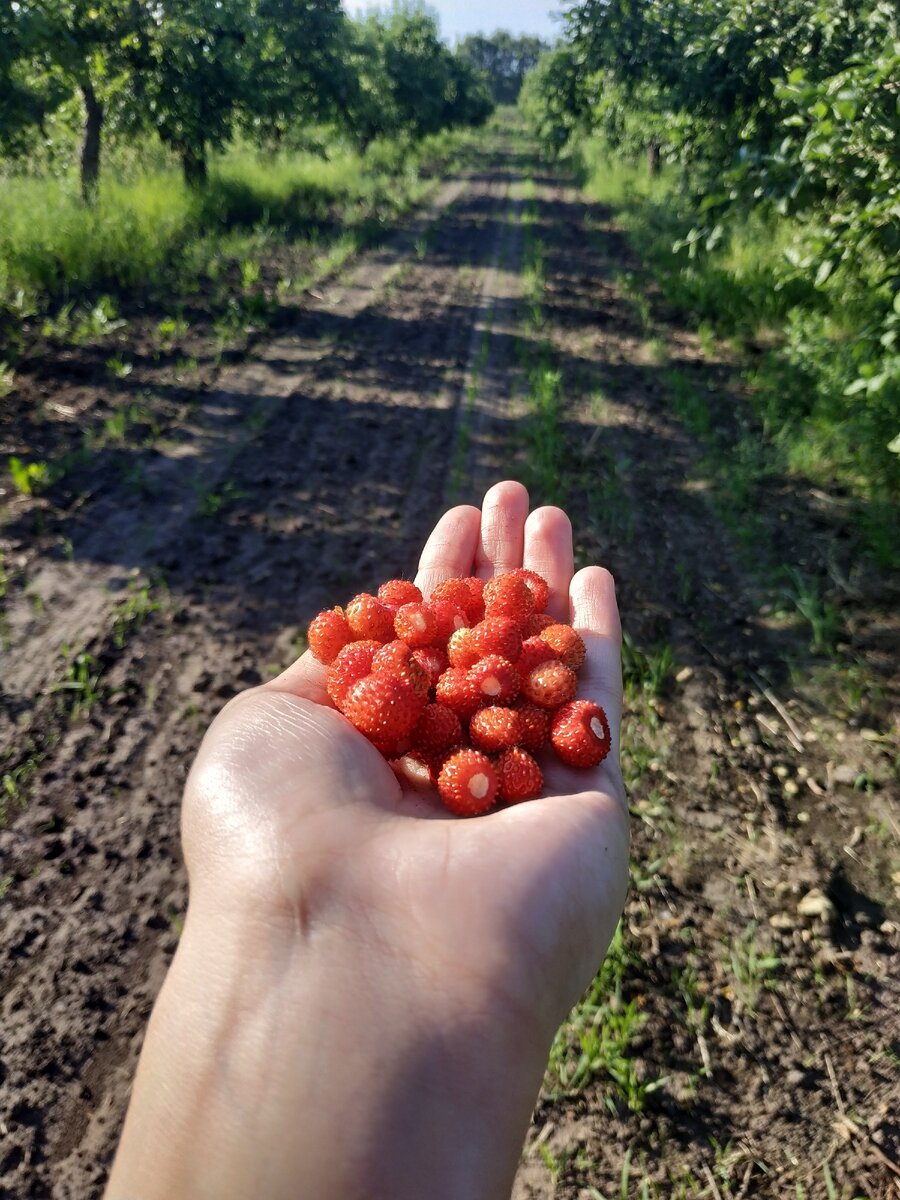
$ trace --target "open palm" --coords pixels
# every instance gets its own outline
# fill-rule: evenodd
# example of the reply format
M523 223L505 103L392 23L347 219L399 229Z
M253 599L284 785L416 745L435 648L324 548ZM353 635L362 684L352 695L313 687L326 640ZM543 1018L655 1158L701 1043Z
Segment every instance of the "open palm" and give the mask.
M602 703L609 717L614 749L600 769L588 772L567 768L551 755L544 764L548 796L465 821L446 813L436 796L404 788L376 750L331 706L324 688L324 668L308 653L270 683L237 698L212 724L185 792L184 835L193 898L214 893L218 907L255 908L269 920L283 920L305 930L338 924L360 942L390 947L391 959L413 965L420 978L480 993L454 997L454 1003L528 1003L532 1018L551 1031L594 974L622 909L627 864L627 818L618 759L620 708L619 624L611 576L597 566L573 574L572 528L561 510L544 507L528 515L528 496L521 484L502 483L489 490L482 509L454 508L439 521L423 551L417 582L426 596L443 579L477 573L484 577L523 565L541 573L551 586L550 613L575 625L588 645L578 693Z

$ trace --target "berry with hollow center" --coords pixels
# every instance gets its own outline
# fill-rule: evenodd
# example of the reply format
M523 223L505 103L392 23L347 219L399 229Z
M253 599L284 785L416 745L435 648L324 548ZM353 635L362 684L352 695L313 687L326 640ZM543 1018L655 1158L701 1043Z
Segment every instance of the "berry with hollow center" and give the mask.
M560 662L547 662L533 669L524 680L522 686L523 695L534 704L545 709L555 709L568 702L574 697L577 686L577 679L573 671Z
M503 753L496 764L498 783L497 797L510 805L538 797L543 786L543 774L535 759L527 752L520 748L512 748Z
M445 762L438 779L438 792L445 806L458 816L470 816L487 812L493 805L497 790L497 773L489 758L480 752L470 749L463 749L454 754Z
M518 673L512 663L499 655L488 655L473 666L468 673L469 680L485 703L503 704L515 698L520 689L521 683Z
M402 606L409 603L421 603L423 598L420 589L411 581L396 579L382 583L378 590L377 597L393 614Z
M486 752L494 753L514 747L519 740L521 732L519 712L511 708L500 706L484 707L474 714L469 725L469 735L473 746Z
M474 665L483 656L476 639L476 631L465 627L453 633L447 645L448 658L451 665L458 668L468 668Z
M554 624L541 631L538 637L545 642L556 651L556 657L576 672L583 664L586 653L586 646L581 636L570 626L563 624Z
M550 734L551 714L546 710L535 705L528 701L520 700L517 705L517 710L519 717L520 733L519 742L520 746L533 754L540 750L547 743Z
M608 720L601 706L589 700L574 700L561 708L554 715L551 726L551 742L559 758L568 765L581 768L589 768L599 765L609 753L611 742Z
M354 640L354 635L342 609L337 608L320 612L309 625L307 638L309 647L316 659L325 665L331 665L343 647Z
M430 597L431 604L446 603L463 612L467 619L466 623L471 624L480 620L483 615L483 605L479 595L474 594L469 580L460 578L454 578L439 583L434 589Z
M462 730L459 715L443 703L428 703L411 733L411 745L415 751L431 754L446 750L460 742L462 738Z
M435 614L429 605L419 602L402 605L394 617L394 630L397 637L405 642L412 649L432 644L436 641L438 623Z
M534 595L525 580L511 573L494 577L487 581L484 590L485 612L487 618L496 617L504 617L512 621L521 630L535 610Z
M372 660L372 673L393 674L409 683L419 695L426 698L430 687L430 682L427 672L413 657L413 652L405 642L396 640L379 647Z
M351 688L362 679L371 674L374 656L381 647L380 643L373 641L359 641L350 643L341 650L328 670L326 678L326 689L332 701L338 709L342 709L345 698Z
M482 706L483 700L470 679L465 669L450 667L442 675L435 689L436 701L452 709L462 721L468 721L475 712Z
M425 671L428 676L430 687L435 687L440 677L450 664L445 651L435 646L414 649L411 656Z
M535 668L545 662L558 660L560 656L551 645L540 637L536 636L527 639L523 642L522 651L516 663L516 667L523 679Z
M347 620L355 638L373 640L384 643L393 640L394 636L393 614L375 596L364 593L355 597L348 605L346 611Z
M450 638L457 630L469 627L470 621L463 607L448 599L430 600L429 605L435 617L436 629L434 644L439 645L446 645Z
M536 572L525 568L516 568L510 574L524 581L532 593L534 601L534 610L536 614L542 614L549 602L550 592L549 586L546 580Z
M522 645L521 633L515 623L508 618L502 617L487 617L473 629L474 642L479 652L479 658L496 654L514 663L521 653Z
M422 713L425 701L407 681L391 674L372 674L352 686L344 701L343 712L353 725L385 752L397 746L401 739L408 737Z

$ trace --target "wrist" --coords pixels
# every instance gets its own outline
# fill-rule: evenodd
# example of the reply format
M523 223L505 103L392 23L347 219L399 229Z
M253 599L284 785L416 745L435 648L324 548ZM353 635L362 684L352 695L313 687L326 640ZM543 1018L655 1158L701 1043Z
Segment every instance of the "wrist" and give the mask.
M228 1200L255 1196L351 1200L355 1197L506 1199L545 1062L545 1041L487 994L473 1007L471 981L423 979L416 963L390 951L386 938L377 949L332 926L308 931L246 919L222 918L196 910L187 921L183 939L151 1020L125 1132L108 1191L109 1200L189 1197Z

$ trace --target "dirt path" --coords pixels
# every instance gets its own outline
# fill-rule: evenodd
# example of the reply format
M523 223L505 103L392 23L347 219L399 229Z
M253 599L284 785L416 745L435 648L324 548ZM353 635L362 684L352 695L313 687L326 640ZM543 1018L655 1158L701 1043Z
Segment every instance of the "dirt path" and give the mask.
M897 1161L895 1014L889 966L897 935L889 873L897 858L883 721L893 682L870 647L884 699L850 730L811 706L785 665L798 636L759 621L760 587L702 489L689 481L700 454L668 410L663 372L647 356L648 335L619 276L637 268L613 223L513 145L443 188L432 206L398 237L301 301L277 334L180 406L171 433L110 466L101 453L85 467L91 483L61 510L20 497L7 503L1 544L18 574L7 592L0 672L9 818L0 833L0 1198L99 1196L119 1126L145 1022L176 943L186 897L177 839L179 791L202 731L226 698L290 661L309 617L335 597L413 569L420 541L447 500L476 499L494 477L534 474L527 359L537 348L564 379L558 430L581 556L613 564L636 644L629 769L636 820L636 885L625 922L629 953L620 1000L637 1000L644 1015L628 1045L631 1111L604 1060L576 1090L548 1078L516 1191L522 1197L612 1194L626 1160L665 1197L678 1170L697 1178L697 1195L825 1194L822 1167L866 1197L892 1194L889 1160ZM717 395L728 396L728 369L704 362L691 338L665 313L655 334L671 364L687 359ZM524 265L536 238L544 258L543 324L526 318ZM665 642L677 662L654 690L644 686ZM818 918L797 916L797 901L818 887L828 903ZM752 1003L732 969L736 954L753 977ZM791 529L799 541L812 517L797 511ZM773 523L790 499L772 491ZM147 405L170 403L162 388ZM861 772L872 786L852 790Z

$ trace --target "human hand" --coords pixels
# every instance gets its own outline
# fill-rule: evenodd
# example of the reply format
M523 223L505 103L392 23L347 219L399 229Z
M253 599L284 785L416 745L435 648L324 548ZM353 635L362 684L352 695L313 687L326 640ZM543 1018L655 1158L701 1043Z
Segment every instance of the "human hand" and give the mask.
M571 527L560 509L540 509L529 516L525 488L508 482L489 490L482 510L460 507L442 517L424 549L417 581L426 595L442 579L530 566L551 584L550 612L576 626L588 646L578 692L604 705L614 748L596 772L573 771L554 759L545 763L546 797L468 820L451 817L435 798L402 786L381 756L327 701L323 668L308 653L277 678L234 699L210 727L185 790L183 834L192 895L184 937L153 1019L109 1196L293 1196L490 1197L507 1195L553 1032L598 968L621 911L627 872L627 813L617 755L621 700L618 617L611 576L594 566L573 574Z

